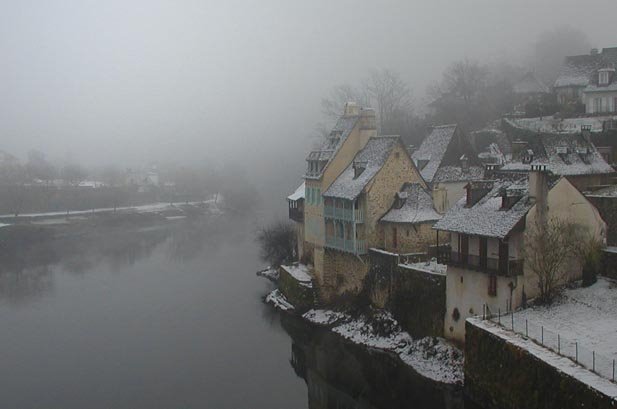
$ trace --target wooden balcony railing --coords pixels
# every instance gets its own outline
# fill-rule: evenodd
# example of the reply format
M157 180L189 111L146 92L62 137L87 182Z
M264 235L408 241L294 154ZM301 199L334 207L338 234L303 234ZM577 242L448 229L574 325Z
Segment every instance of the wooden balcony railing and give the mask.
M324 216L328 218L337 219L337 220L354 222L359 223L364 223L364 214L363 209L356 209L336 207L327 204L324 208Z
M331 236L327 236L325 241L326 247L350 253L354 254L359 255L367 254L367 246L365 240L358 239L354 240Z

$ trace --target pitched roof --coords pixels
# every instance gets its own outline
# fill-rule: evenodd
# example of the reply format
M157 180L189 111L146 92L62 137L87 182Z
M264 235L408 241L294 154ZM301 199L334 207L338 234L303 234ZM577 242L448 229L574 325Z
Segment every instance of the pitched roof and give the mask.
M549 88L531 72L528 72L516 83L513 86L513 91L518 94L528 94L549 93Z
M480 166L470 166L466 169L464 169L460 166L442 166L437 171L432 181L436 183L443 182L461 182L482 179L484 174L484 168Z
M601 174L608 174L616 172L603 158L592 143L588 141L580 134L567 133L551 134L540 133L526 139L528 144L527 148L533 152L533 164L544 164L554 175L567 176ZM512 162L505 164L499 171L529 171L531 164L523 163L520 158L514 158Z
M581 86L585 86L589 83L590 77L593 71L599 68L607 62L601 54L588 54L586 55L569 56L565 58L554 85L556 87Z
M395 207L396 201L392 208L381 218L381 222L406 223L415 224L439 220L442 216L436 211L430 194L418 183L406 183L398 194L398 199L403 202L401 207Z
M295 201L306 198L305 197L305 182L302 182L298 188L292 194L287 197L287 200L291 201Z
M321 169L320 173L308 174L304 176L308 178L319 178L333 157L353 130L360 116L341 116L337 121L326 140L321 144L319 148L310 152L306 159L307 160L325 161L326 163Z
M471 207L466 207L466 197L461 198L433 227L434 229L487 237L505 238L533 206L533 202L529 199L527 178L516 181L488 181L492 187L489 192ZM502 209L502 194L521 198L509 208Z
M356 156L353 161L338 177L323 194L324 197L334 197L353 200L357 197L382 167L395 145L400 142L400 137L396 136L378 136L370 138L365 146ZM355 175L354 164L361 164L366 167L356 178Z
M419 169L422 176L427 183L432 183L435 175L441 164L448 147L455 133L457 126L456 124L449 125L435 126L430 133L424 140L418 149L411 155L417 167L420 161L427 161L426 165Z

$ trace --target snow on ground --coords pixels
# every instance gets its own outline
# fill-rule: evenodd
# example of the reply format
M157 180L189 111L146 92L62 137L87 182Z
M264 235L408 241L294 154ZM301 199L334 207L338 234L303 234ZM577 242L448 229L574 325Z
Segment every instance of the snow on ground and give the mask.
M400 266L406 268L410 268L431 274L443 275L444 276L446 275L447 265L439 264L435 259L431 259L430 261L414 263L401 264Z
M277 282L279 278L279 272L277 268L269 266L265 269L257 272L256 275L262 277L274 282Z
M538 306L515 313L516 322L522 322L526 319L536 326L543 326L547 330L557 333L571 343L578 342L579 346L588 350L594 350L609 359L617 359L617 282L600 277L597 283L587 288L581 288L567 289L562 297L554 304L550 306Z
M277 289L276 289L269 293L266 297L265 301L271 304L275 307L280 309L284 311L289 311L294 309L294 306L288 302L284 295Z
M441 338L427 337L415 341L407 332L402 331L396 320L387 312L381 311L377 312L370 318L363 316L356 319L345 313L326 310L310 310L302 316L313 323L330 327L332 331L355 343L396 353L407 364L424 377L440 382L449 383L463 382L463 354L456 348Z
M116 211L125 211L127 210L139 212L139 213L160 211L175 207L175 206L167 202L158 202L158 203L136 206L128 206L115 208ZM44 217L67 216L67 211L57 211L55 212L29 213L18 214L18 217ZM87 210L81 210L69 211L68 214L70 216L95 213L108 212L114 211L113 207L108 208L99 208ZM206 203L211 204L215 208L214 198L209 200L184 203L181 204L198 205ZM6 214L4 215L0 215L0 218L14 218L16 214Z
M305 265L300 263L295 263L291 265L281 265L281 268L287 272L302 285L306 287L312 287L312 278L309 272L309 268Z
M478 318L468 318L467 321L474 325L487 331L521 348L559 370L560 371L573 377L608 396L617 397L617 384L613 383L609 380L599 376L572 361L571 359L564 357L534 342L504 328L491 321Z

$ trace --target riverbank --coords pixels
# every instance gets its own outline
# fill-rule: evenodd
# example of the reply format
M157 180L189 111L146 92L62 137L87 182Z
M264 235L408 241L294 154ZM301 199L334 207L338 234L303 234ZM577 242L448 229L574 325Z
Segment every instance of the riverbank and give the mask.
M441 383L462 385L464 357L462 351L440 337L426 337L414 340L407 332L403 331L397 321L386 310L372 309L361 314L323 309L312 309L300 315L295 313L294 307L277 288L265 297L265 301L281 311L298 316L309 323L321 327L326 328L348 341L358 345L391 353L395 355L404 363L426 378ZM274 275L272 271L265 270L257 274L266 277Z

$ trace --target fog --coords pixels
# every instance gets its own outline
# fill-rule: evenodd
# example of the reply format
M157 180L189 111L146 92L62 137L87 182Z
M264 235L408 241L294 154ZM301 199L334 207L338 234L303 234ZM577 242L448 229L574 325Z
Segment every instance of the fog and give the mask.
M320 100L334 85L358 81L371 69L386 67L397 71L410 84L417 105L425 98L426 87L438 78L449 63L462 57L490 61L526 61L539 33L566 23L584 32L595 47L614 46L615 33L613 17L614 0L496 1L322 1L300 2L263 0L257 1L163 1L159 0L107 1L25 1L4 2L0 16L1 89L0 94L0 148L22 158L31 149L39 149L53 159L76 158L89 166L113 162L122 165L159 161L221 164L225 162L243 163L253 176L289 169L288 178L299 178L304 164L303 157L316 123L321 120Z

